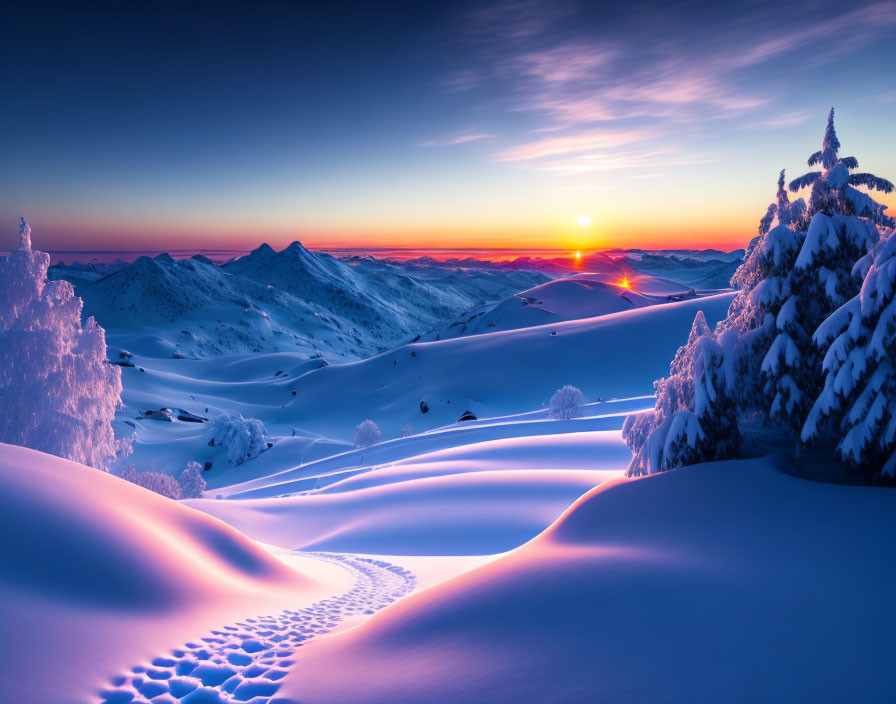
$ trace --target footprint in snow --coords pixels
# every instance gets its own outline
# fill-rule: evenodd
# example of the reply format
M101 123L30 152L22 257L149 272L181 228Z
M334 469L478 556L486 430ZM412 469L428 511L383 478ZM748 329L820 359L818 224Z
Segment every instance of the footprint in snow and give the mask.
M267 704L278 689L297 649L310 639L330 631L345 618L361 614L371 614L411 592L417 582L410 571L384 561L359 556L324 553L304 553L309 556L343 566L357 575L355 585L343 595L325 599L303 609L250 619L227 626L152 661L150 665L135 667L128 673L111 679L111 686L101 691L94 701L106 704Z

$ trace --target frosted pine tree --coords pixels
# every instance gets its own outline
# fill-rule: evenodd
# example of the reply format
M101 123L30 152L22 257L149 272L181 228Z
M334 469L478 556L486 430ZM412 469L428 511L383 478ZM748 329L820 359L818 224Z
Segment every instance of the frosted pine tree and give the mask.
M105 470L115 454L115 441L111 423L120 402L121 384L120 368L107 363L104 330L91 318L81 325L82 302L68 281L46 281L49 255L32 249L28 223L21 219L19 248L0 262L0 441L32 448Z
M801 198L791 203L785 183L785 170L782 170L779 175L777 192L775 202L769 205L766 214L760 221L758 230L760 235L764 235L775 226L782 225L789 227L796 225L805 217L806 209L805 202Z
M634 453L628 471L628 476L639 476L664 471L699 462L734 457L739 446L736 405L731 393L732 383L730 360L737 337L733 332L719 340L712 334L702 312L697 312L687 343L679 349L670 367L670 376L655 382L656 401L655 410L629 416L623 425L623 438Z
M839 459L847 469L875 480L891 483L896 481L896 230L876 245L872 253L856 267L867 270L860 293L831 315L814 334L818 345L828 347L823 364L825 375L824 389L815 402L802 432L802 440L808 444L833 437Z
M821 360L826 351L822 338L813 338L813 333L830 314L857 293L861 280L855 270L856 263L865 256L879 238L879 225L891 221L883 212L884 208L851 184L874 188L888 192L894 189L890 182L867 173L849 174L859 165L855 157L839 157L840 142L834 128L834 112L832 108L828 121L821 150L809 157L809 165L821 164L824 170L807 173L789 184L793 191L810 185L811 193L807 215L811 220L789 279L790 296L783 303L775 321L776 335L762 362L763 390L770 421L799 435L811 407L820 390Z
M756 404L761 388L760 363L775 335L775 322L782 305L790 295L789 276L802 242L802 235L790 228L805 214L806 207L802 199L790 203L781 171L776 199L759 225L760 234L732 279L732 287L739 289L725 319L717 326L716 335L712 334L701 311L695 318L687 344L679 349L670 366L670 376L655 383L656 403L653 411L629 416L624 424L623 437L634 453L628 472L632 477L708 459L721 459L735 456L740 444L737 418L742 409L765 411L764 404ZM703 338L711 340L714 344L698 342Z

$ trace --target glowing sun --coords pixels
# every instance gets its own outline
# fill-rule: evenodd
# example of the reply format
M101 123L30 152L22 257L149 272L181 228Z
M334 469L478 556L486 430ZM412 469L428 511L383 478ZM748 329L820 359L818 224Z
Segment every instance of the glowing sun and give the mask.
M587 214L580 214L577 218L578 225L583 228L587 227L591 224L592 220L591 216Z

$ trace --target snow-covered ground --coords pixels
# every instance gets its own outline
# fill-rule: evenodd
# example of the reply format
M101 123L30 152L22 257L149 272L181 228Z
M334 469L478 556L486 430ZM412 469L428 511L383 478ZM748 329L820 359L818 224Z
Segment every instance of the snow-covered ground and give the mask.
M889 489L814 483L785 474L771 457L758 460L699 465L643 479L611 481L582 497L544 533L515 551L472 572L409 597L348 634L312 643L286 678L276 704L463 702L879 702L891 699L896 680L891 664L896 652L892 637L896 619L887 607L896 570L892 557L896 544L895 498ZM351 677L321 677L349 669Z
M714 253L611 252L586 257L590 273L530 273L498 263L487 266L327 257L294 246L278 254L264 247L223 267L197 258L178 261L164 257L65 274L109 327L110 359L122 363L123 397L115 429L133 440L134 453L113 467L178 474L190 461L200 462L208 486L204 498L173 502L110 475L21 448L0 445L0 515L6 531L0 622L12 649L0 668L3 695L12 702L165 704L224 703L544 701L870 701L894 688L886 664L893 655L884 604L896 531L889 491L811 483L785 474L775 457L691 468L640 480L622 478L631 456L619 433L626 414L654 407L653 380L664 375L699 310L711 325L724 316L733 294L718 291L720 274L737 261ZM265 428L249 457L228 452L217 417L257 418ZM586 404L576 418L554 421L545 409L551 394L566 383L581 388ZM365 418L378 424L383 441L366 448L352 447L353 430Z

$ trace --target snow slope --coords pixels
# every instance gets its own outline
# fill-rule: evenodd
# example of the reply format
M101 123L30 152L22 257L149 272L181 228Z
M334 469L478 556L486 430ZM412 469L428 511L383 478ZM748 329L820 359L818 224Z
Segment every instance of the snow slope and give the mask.
M181 471L188 460L214 463L208 480L214 488L290 468L348 448L355 426L368 417L378 424L385 440L399 438L406 424L418 433L455 424L464 411L470 410L483 420L539 411L525 419L545 422L541 410L557 387L570 383L582 388L587 402L651 394L653 380L667 374L669 360L686 338L696 312L703 309L710 324L724 316L731 294L720 295L551 325L429 343L410 344L366 360L318 368L318 361L287 353L235 356L217 360L180 360L134 355L135 367L122 369L125 409L118 416L136 436L135 453L127 462L172 473ZM208 418L226 412L263 420L275 447L237 468L228 468L219 448L207 446L213 432L209 424L167 423L137 418L141 410L178 407ZM584 430L607 429L610 425L580 427ZM593 414L604 415L612 410L595 408ZM642 409L639 405L616 411ZM478 439L497 439L501 434Z
M4 702L83 703L90 693L98 691L110 676L143 660L163 642L174 646L220 623L287 606L300 606L347 587L350 578L341 569L305 559L292 560L301 572L281 561L222 522L95 469L19 447L0 444L0 528L4 536L0 561L0 618L5 648L0 663L0 697Z
M896 573L896 497L891 489L822 484L785 475L768 459L699 465L643 479L612 481L580 498L547 532L508 555L460 577L409 597L352 631L310 644L275 700L276 704L515 702L876 702L889 700L896 687L894 668L896 616L888 606ZM320 677L320 673L351 671L352 677Z
M316 490L319 481L295 481L293 477L320 478L320 468L313 465L251 482L254 491L241 486L240 500L192 500L185 503L218 517L257 540L287 548L388 555L482 555L503 552L528 541L553 522L576 498L598 484L622 475L630 454L615 430L523 437L459 444L446 433L426 438L440 449L388 463L344 469ZM309 490L298 495L280 496L303 485Z
M397 437L405 424L425 429L453 423L468 409L481 418L513 414L542 407L558 387L572 383L584 392L586 401L637 396L651 392L653 380L667 374L669 360L686 338L696 312L703 309L710 325L724 315L733 294L721 294L712 297L638 309L610 315L437 342L406 345L363 361L312 370L290 385L274 382L285 387L276 397L286 400L286 407L270 413L279 422L292 422L314 432L334 438L349 438L348 430L367 417L377 422L386 438ZM421 413L420 402L426 402L429 412ZM293 397L287 389L293 388L298 392Z
M557 279L516 294L496 303L480 306L469 311L452 323L438 327L420 338L427 341L515 329L611 314L642 307L667 303L672 299L693 298L698 295L691 286L672 280L626 272L621 268L605 273L583 273ZM719 293L716 289L698 292L703 295Z

